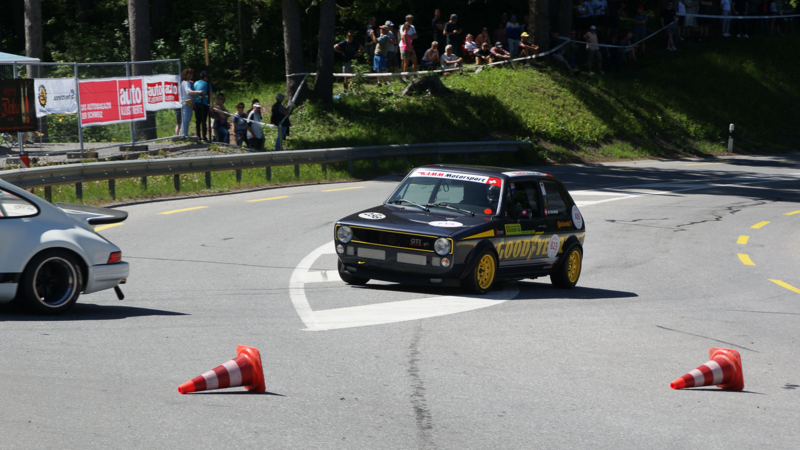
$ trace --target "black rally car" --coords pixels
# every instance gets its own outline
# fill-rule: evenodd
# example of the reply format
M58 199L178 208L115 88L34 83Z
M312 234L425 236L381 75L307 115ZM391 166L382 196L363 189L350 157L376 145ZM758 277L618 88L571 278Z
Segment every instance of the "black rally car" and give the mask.
M334 231L339 275L348 284L361 285L372 279L412 284L452 286L463 286L474 293L486 293L497 280L533 278L549 275L556 287L573 288L578 281L581 272L585 227L581 213L562 183L548 174L493 167L450 165L431 165L413 169L383 204L348 216L336 222Z

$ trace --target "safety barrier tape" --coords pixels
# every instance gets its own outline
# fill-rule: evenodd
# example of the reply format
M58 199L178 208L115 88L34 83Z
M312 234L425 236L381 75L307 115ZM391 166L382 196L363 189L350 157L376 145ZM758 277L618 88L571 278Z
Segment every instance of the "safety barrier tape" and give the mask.
M714 15L692 14L675 14L678 16L706 18L719 19L770 19L787 18L791 18L800 17L800 14L786 15L772 15L762 16L740 15Z

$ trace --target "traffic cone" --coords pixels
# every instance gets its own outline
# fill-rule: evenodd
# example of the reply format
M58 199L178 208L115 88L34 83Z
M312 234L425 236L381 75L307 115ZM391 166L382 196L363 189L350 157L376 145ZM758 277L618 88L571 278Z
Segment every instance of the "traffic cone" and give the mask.
M744 386L740 354L735 350L712 347L709 351L709 361L672 382L669 386L673 389L679 389L712 385L716 385L720 388L727 390L742 391Z
M244 386L247 390L261 393L265 393L265 382L259 350L255 348L242 345L237 345L237 357L184 383L177 388L180 394L231 387Z

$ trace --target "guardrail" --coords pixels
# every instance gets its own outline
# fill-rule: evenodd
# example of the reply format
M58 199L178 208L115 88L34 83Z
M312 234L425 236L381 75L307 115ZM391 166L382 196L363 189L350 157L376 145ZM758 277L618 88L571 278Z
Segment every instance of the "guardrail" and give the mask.
M50 185L75 184L78 198L82 198L82 182L109 180L109 192L115 197L114 179L141 177L145 186L149 176L173 175L176 190L180 190L180 174L206 172L206 186L211 188L211 171L237 170L237 181L241 181L241 169L265 167L267 180L271 180L271 167L295 165L295 177L299 179L299 165L304 164L322 164L323 173L327 171L327 163L349 162L348 171L353 174L353 160L373 159L377 169L380 158L431 155L463 155L466 163L470 154L481 153L513 152L532 146L531 141L498 141L494 142L471 142L412 144L347 148L304 150L179 158L149 159L107 162L81 163L4 171L0 172L0 178L23 188L45 187L45 197L50 200Z

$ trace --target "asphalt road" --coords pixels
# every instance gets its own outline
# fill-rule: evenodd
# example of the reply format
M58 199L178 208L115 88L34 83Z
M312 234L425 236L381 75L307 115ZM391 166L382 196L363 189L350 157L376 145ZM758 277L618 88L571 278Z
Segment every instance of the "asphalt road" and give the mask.
M0 308L0 448L162 449L233 448L365 449L680 448L727 449L800 448L800 270L800 156L740 157L708 161L643 162L538 168L562 178L578 202L587 224L584 267L577 289L566 291L552 288L547 278L508 284L481 299L441 289L419 289L374 282L354 288L336 279L332 226L339 217L384 201L400 177L358 183L305 186L123 206L131 214L124 224L100 232L121 247L132 271L122 302L111 291L84 296L70 313L58 318L40 318ZM261 350L268 394L255 396L241 388L180 395L176 386L235 357L237 343ZM707 361L709 347L734 348L742 354L745 392L727 392L714 387L676 391L668 383ZM397 313L413 303L417 317Z

